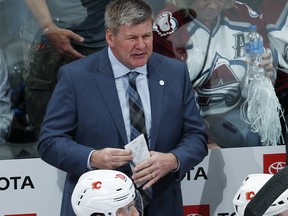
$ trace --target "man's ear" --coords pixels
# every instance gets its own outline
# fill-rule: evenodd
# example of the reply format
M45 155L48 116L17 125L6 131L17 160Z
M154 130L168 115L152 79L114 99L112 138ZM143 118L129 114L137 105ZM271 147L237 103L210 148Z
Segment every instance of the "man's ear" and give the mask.
M106 41L110 47L113 47L113 35L111 31L112 30L107 29L106 32Z

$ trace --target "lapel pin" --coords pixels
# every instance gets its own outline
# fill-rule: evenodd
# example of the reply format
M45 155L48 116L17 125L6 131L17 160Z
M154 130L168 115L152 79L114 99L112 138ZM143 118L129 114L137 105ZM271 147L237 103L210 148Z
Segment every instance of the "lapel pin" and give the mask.
M159 83L162 87L165 83L163 80L160 80Z

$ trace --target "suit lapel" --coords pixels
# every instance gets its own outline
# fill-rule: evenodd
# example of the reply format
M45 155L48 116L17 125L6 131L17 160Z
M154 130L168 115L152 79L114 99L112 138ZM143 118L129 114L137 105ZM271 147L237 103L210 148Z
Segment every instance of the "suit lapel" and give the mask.
M152 55L148 63L148 70L149 88L150 94L151 112L151 116L152 122L151 129L150 150L154 150L155 148L156 143L159 129L162 112L163 104L163 97L165 85L165 77L163 72L162 74L161 68L158 63Z
M117 92L114 78L110 62L109 62L107 49L102 50L102 58L95 68L97 72L96 71L95 80L97 85L101 93L106 104L107 108L110 112L115 124L124 143L128 143L127 138L124 122ZM150 150L154 150L156 144L160 123L162 113L163 103L163 99L165 84L165 76L159 64L156 59L152 55L148 63L148 75L150 96L151 110L151 116L152 122L151 129Z
M95 76L95 80L98 87L102 95L105 102L106 106L110 113L122 139L124 144L128 142L122 113L117 91L115 81L112 70L111 65L108 58L107 50L106 48L106 52L104 48L104 55L102 55L103 59L100 59L100 63L96 65L96 69L97 71Z

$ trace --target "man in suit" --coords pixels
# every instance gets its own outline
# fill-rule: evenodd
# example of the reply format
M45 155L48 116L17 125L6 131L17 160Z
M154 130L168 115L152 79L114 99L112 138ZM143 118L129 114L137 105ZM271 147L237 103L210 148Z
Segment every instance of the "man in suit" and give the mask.
M115 169L123 172L133 179L135 185L145 181L142 190L153 194L151 201L144 209L145 214L150 216L177 215L183 215L183 207L180 183L186 173L202 161L207 154L207 138L204 124L195 101L195 96L190 81L186 65L180 61L174 60L152 52L153 37L152 28L153 17L151 7L143 0L114 0L105 10L106 39L109 46L101 51L61 67L59 73L59 79L47 109L40 133L39 152L43 160L52 165L67 172L61 210L61 216L69 216L74 215L70 202L72 192L79 177L88 170L95 169ZM134 158L131 151L123 148L131 140L130 136L131 132L128 96L128 79L127 75L131 70L139 72L136 84L142 103L145 115L146 137L149 148L150 157L135 167L133 173L129 162Z

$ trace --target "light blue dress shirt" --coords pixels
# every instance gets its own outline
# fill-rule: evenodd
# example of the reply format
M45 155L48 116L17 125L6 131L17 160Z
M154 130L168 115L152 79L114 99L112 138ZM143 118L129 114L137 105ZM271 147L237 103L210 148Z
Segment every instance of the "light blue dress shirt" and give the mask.
M129 97L127 91L129 84L128 77L125 75L131 71L137 71L139 74L136 79L136 84L137 90L141 99L144 111L145 117L145 121L147 133L147 138L149 142L150 138L151 118L151 113L150 98L148 85L147 72L147 65L145 64L144 66L132 69L132 70L128 68L119 62L115 57L109 46L108 52L109 58L111 63L114 76L117 90L121 108L125 125L128 143L130 140L130 128L129 105Z

